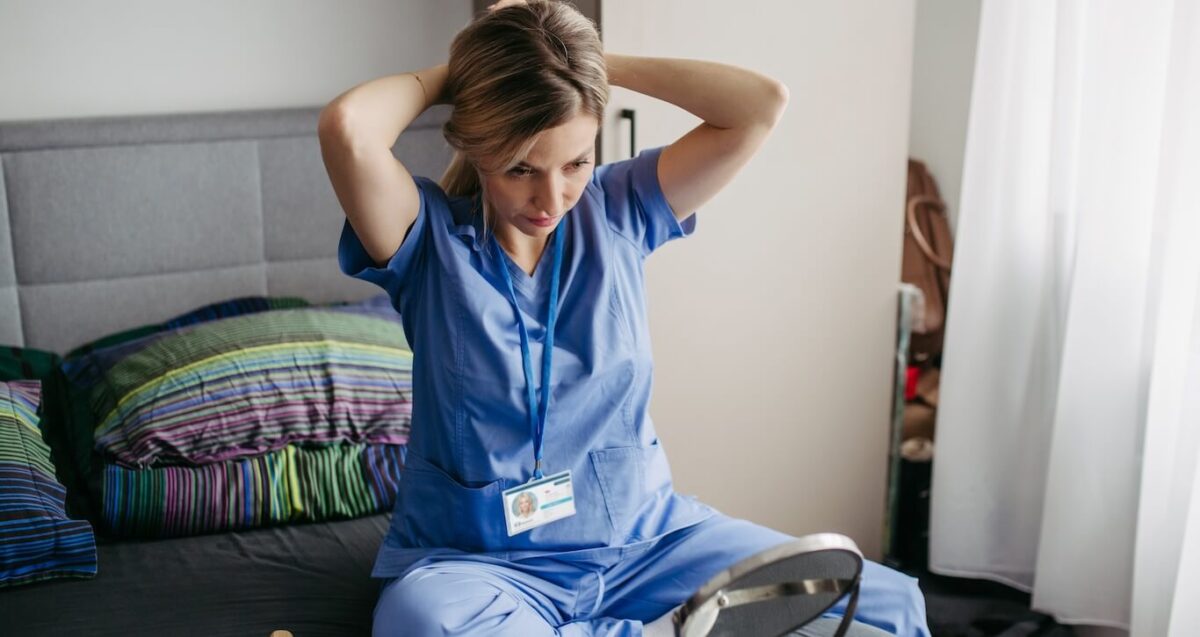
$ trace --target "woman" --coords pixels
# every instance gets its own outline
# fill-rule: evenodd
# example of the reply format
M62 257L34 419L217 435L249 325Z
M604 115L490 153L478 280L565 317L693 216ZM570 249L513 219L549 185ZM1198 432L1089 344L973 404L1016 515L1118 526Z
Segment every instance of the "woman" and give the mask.
M642 274L643 259L665 242L694 232L695 210L713 197L757 151L786 107L787 90L780 82L740 68L699 61L641 58L604 53L593 24L565 3L504 0L455 36L447 65L372 80L337 96L321 114L320 141L330 180L347 217L338 249L344 273L382 286L393 300L414 354L413 425L393 519L371 575L387 580L375 610L375 635L674 635L673 611L711 576L750 555L795 538L724 514L672 490L668 464L648 414L652 370ZM705 122L667 147L645 150L634 159L594 167L594 145L611 83L659 98L701 117ZM860 632L926 635L924 605L913 579L868 561L854 624ZM440 183L408 173L389 151L400 132L433 102L454 105L443 133L457 154ZM541 504L536 516L519 519L513 512L522 494L534 494ZM844 613L844 600L827 615Z

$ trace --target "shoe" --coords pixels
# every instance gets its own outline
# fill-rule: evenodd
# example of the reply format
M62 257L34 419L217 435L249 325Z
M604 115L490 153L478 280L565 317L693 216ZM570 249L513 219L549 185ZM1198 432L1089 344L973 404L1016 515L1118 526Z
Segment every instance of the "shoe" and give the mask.
M850 595L846 613L834 637L842 637L850 624L856 607L864 558L853 540L840 534L820 533L802 537L751 556L714 576L675 612L674 616L677 637L775 637L789 633L819 617L846 595Z

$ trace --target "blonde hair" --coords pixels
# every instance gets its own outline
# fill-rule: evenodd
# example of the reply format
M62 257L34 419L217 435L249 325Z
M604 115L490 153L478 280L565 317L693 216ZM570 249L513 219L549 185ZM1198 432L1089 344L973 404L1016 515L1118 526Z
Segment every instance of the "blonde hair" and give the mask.
M590 114L601 122L609 91L603 48L595 25L569 3L549 0L530 0L524 5L513 5L481 15L456 35L450 47L446 93L454 109L442 132L455 154L439 185L451 196L473 196L484 193L479 171L489 173L510 168L526 156L541 131L564 124L579 114ZM485 235L488 227L487 197L483 195Z

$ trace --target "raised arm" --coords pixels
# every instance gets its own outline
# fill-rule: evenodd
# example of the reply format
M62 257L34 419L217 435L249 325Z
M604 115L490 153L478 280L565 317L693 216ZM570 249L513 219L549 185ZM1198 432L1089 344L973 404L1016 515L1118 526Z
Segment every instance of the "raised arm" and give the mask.
M323 160L337 198L362 246L378 267L383 267L396 252L405 238L406 231L418 216L420 202L418 191L411 175L392 154L391 148L402 131L431 104L441 103L448 67L444 64L424 70L381 77L355 86L332 100L320 113L318 133Z
M753 71L720 63L685 59L640 57L606 53L609 83L648 95L678 106L704 121L664 149L658 160L658 177L664 194L676 217L681 221L708 201L732 179L760 147L781 116L788 101L788 88L781 82Z

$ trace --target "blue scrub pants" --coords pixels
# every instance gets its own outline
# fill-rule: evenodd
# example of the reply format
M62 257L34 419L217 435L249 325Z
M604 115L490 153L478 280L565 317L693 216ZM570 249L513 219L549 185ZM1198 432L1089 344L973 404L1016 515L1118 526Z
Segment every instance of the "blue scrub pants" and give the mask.
M658 618L692 596L710 577L749 556L796 538L753 523L718 513L704 521L666 535L656 541L611 548L567 552L511 561L473 555L433 558L416 563L401 577L390 580L383 588L374 613L374 637L425 636L587 636L636 637L642 635L643 623ZM867 559L864 566L857 608L848 635L894 635L928 637L924 600L916 579ZM824 620L810 622L798 635L831 635L836 623ZM823 617L843 617L848 599L844 597Z

